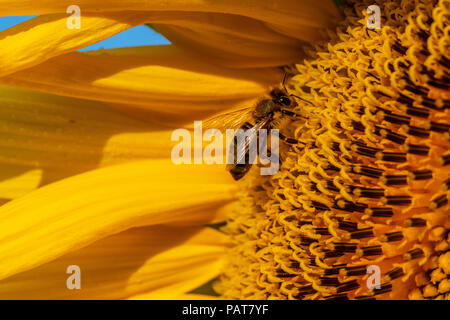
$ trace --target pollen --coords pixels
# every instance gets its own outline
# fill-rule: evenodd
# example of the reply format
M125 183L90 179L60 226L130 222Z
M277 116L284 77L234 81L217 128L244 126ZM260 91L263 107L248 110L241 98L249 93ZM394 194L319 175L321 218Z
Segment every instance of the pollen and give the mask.
M280 171L272 176L260 176L255 169L243 180L239 203L229 217L223 230L229 234L234 243L227 256L227 261L216 289L227 299L450 299L450 191L450 55L450 36L449 32L450 0L402 0L384 1L350 1L345 10L345 19L334 32L329 32L330 42L305 49L309 56L305 61L287 69L291 76L286 84L289 92L310 101L312 105L300 102L294 111L307 117L306 121L290 122L284 130L290 130L301 143L290 147L281 157ZM375 3L381 8L381 29L368 30L366 8ZM379 276L380 286L372 287L369 280ZM369 266L378 266L379 274L369 272Z

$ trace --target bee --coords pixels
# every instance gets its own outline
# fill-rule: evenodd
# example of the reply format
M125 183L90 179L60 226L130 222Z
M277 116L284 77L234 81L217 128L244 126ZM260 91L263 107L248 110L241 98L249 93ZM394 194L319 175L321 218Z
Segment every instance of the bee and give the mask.
M233 163L227 165L227 169L235 180L239 180L245 176L250 169L252 165L249 159L249 147L258 137L258 133L260 129L264 129L269 130L276 127L282 118L288 117L297 121L299 118L308 119L290 110L294 108L298 105L293 97L311 104L313 104L309 101L289 93L285 87L286 73L283 78L282 89L276 88L270 91L270 98L261 99L255 106L242 109L223 114L206 120L206 127L213 128L221 127L228 129L233 129L237 128L241 129L245 132L252 130L243 143L237 144L237 132L233 138L233 150L235 157ZM297 139L287 137L279 132L279 138L287 144L292 145L300 143Z

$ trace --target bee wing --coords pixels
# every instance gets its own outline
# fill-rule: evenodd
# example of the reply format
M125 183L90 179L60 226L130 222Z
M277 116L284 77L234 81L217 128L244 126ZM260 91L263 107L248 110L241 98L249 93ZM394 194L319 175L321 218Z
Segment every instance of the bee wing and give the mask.
M258 137L258 130L267 127L268 121L269 123L269 118L267 118L262 120L255 124L255 125L251 128L247 130L252 130L252 134L247 138L246 136L244 143L242 143L238 144L236 148L237 148L236 152L237 158L234 163L227 166L227 169L230 170L237 164L242 162L249 151L249 148L257 137Z
M250 107L246 107L248 108L244 108L216 115L209 118L203 121L203 127L207 129L218 129L221 131L228 129L236 129L238 128L247 121L251 119L252 111L253 113L254 108Z

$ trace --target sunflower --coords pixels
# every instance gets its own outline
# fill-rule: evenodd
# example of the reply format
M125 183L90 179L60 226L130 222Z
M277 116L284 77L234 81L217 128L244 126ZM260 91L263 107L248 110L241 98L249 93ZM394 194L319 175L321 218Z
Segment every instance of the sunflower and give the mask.
M380 298L389 299L448 298L450 268L448 191L450 187L449 46L449 1L415 0L374 1L381 9L381 30L366 29L368 1L350 1L344 9L345 19L334 29L341 14L330 1L216 1L209 3L194 1L132 1L108 1L100 6L89 0L77 1L82 11L82 29L66 29L66 6L52 1L41 4L0 0L5 15L34 14L41 15L0 33L1 132L0 233L0 297L11 299L148 299L207 298L205 282L219 297L231 299L305 299ZM269 178L252 169L241 183L235 183L221 165L175 165L169 158L172 129L216 113L252 104L281 81L285 72L289 73L288 91L313 103L299 105L296 111L307 116L307 121L294 121L286 128L301 142L285 151L280 171ZM74 51L142 23L149 23L172 42L172 46L124 48L83 53ZM81 289L68 290L68 267L76 265L81 271ZM380 285L370 289L366 284L368 266L377 266L383 275Z

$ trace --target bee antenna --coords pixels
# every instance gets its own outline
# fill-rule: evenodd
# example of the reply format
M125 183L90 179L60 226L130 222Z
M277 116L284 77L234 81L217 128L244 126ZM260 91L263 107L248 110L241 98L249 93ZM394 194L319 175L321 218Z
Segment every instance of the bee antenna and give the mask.
M313 103L307 100L297 96L293 94L290 94L290 96L293 96L297 98L310 104L313 105Z
M287 91L285 84L287 73L285 72L282 84L285 91L286 93Z
M288 72L285 72L282 84L284 89L286 93L288 92L286 88L285 84L287 73ZM294 96L295 97L312 105L313 105L313 103L305 99L299 97L293 94L290 94L290 96Z

